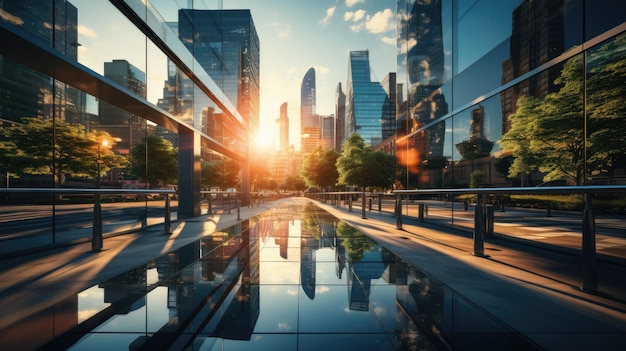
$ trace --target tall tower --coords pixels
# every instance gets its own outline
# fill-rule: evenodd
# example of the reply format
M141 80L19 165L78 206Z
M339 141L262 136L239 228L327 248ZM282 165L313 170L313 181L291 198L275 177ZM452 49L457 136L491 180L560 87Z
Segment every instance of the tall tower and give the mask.
M255 136L259 129L260 44L250 10L203 10L181 9L179 13L179 35L182 41L193 54L195 58L220 88L245 121L249 122L250 132ZM195 111L194 115L199 116L202 111Z
M316 114L316 88L315 69L311 67L306 73L303 79L301 87L301 148L304 153L310 152L316 149L319 144L319 138L320 128L319 115Z
M383 118L382 112L387 95L379 82L371 81L369 58L369 51L351 51L350 54L346 100L345 118L346 124L346 139L355 133L359 133L366 143L374 146L382 142L383 138L381 121Z
M341 147L343 142L345 138L345 104L346 96L342 89L341 81L337 87L336 93L335 114L336 118L335 133L335 148L337 151L341 151Z
M286 102L281 105L280 110L280 116L278 120L279 128L279 150L281 155L287 155L289 152L289 120L287 112L288 110L288 103Z

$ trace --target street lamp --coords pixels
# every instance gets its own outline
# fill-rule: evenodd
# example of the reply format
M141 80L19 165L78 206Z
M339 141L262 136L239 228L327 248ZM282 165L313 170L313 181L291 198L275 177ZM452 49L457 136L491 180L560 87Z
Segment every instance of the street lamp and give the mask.
M101 165L103 162L101 158L101 146L106 147L108 146L108 142L107 140L103 140L96 145L98 145L97 164L97 173L96 184L97 188L101 188Z

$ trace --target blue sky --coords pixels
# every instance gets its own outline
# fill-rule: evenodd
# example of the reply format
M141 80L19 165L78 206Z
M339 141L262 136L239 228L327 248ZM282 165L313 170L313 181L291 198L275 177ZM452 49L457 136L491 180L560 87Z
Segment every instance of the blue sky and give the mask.
M261 51L261 142L277 144L278 128L274 121L279 117L280 104L287 102L289 107L290 131L290 144L295 144L299 150L300 86L306 71L311 67L316 68L317 114L334 114L334 103L337 84L341 82L345 90L349 52L356 50L369 50L371 68L374 74L373 79L380 81L390 72L396 72L395 15L396 0L223 0L223 9L250 9L259 36Z

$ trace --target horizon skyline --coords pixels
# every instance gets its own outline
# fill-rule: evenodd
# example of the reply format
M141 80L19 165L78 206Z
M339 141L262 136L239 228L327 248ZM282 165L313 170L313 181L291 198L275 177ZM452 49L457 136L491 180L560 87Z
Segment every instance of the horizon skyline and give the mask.
M300 87L307 71L314 67L316 75L316 115L335 115L335 96L338 83L342 84L343 90L347 85L349 56L351 51L369 51L371 80L379 82L388 74L396 71L396 2L391 0L325 0L313 2L299 3L295 7L290 0L265 0L261 5L258 1L244 0L229 0L223 2L223 9L250 9L259 38L260 46L260 101L259 134L255 147L271 147L272 152L279 149L279 127L276 121L280 116L280 106L287 102L290 131L289 144L297 151L301 150L300 139Z

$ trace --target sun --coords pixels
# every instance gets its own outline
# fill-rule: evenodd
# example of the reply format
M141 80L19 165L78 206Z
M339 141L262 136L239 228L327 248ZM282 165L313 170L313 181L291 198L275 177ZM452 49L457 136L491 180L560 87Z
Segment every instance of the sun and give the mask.
M274 142L275 142L273 133L270 130L262 128L263 129L260 129L255 139L255 146L261 149L266 149L275 147L274 146Z

